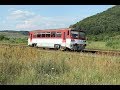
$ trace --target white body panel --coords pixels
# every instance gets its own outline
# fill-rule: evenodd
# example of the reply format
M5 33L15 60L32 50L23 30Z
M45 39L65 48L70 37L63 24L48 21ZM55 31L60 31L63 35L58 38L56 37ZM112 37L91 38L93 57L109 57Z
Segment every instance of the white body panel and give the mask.
M36 44L37 47L43 47L54 48L55 43L56 44L60 44L58 45L68 48L72 50L76 48L75 46L74 48L74 44L76 44L83 45L78 47L80 48L78 49L84 49L85 47L82 46L85 44L86 44L85 40L80 40L76 39L73 41L70 40L72 39L66 39L66 42L63 42L62 38L55 38L57 39L47 38L48 39L44 38L33 38L30 42L30 39L28 39L28 45Z

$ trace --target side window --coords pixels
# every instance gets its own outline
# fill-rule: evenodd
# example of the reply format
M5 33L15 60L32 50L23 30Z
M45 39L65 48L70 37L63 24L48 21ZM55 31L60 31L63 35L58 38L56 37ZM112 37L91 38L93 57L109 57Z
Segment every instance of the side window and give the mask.
M61 37L61 32L57 32L56 35L56 37Z
M46 37L50 37L50 32L47 32L46 35Z
M38 38L42 36L41 35L39 32L37 35Z
M35 32L33 35L33 38L36 38L37 36L37 34Z
M36 38L36 35L34 33L33 38Z
M42 34L42 37L45 37L45 32L40 33Z
M56 33L57 32L51 32L51 37L55 37Z

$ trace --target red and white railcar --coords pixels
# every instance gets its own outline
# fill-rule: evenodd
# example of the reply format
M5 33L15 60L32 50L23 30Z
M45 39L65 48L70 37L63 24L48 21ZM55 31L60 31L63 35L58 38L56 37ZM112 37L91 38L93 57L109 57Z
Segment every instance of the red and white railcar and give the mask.
M67 49L80 51L84 49L86 45L86 41L85 32L80 30L78 31L77 29L77 31L73 29L69 28L63 28L61 29L54 29L38 30L31 31L29 32L28 45L31 46L39 47L48 48L54 48L63 50Z

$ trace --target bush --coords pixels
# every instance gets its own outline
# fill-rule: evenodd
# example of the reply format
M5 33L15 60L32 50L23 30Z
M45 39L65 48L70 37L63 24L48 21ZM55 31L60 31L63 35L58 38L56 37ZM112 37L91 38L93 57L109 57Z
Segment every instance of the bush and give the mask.
M5 40L9 40L9 38L7 37L4 36L6 35L0 35L0 41Z
M10 41L12 43L18 43L16 44L23 43L27 43L27 38L22 38L24 39L18 38L11 38Z

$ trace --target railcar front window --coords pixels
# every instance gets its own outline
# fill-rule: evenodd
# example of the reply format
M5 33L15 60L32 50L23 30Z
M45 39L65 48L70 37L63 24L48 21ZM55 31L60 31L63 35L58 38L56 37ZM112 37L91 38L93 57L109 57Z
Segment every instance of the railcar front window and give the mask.
M81 31L80 32L76 31L71 31L71 37L75 39L85 39L85 33Z
M85 38L85 33L84 32L80 32L80 38L84 38L83 39Z
M80 38L77 36L79 36L79 32L75 31L71 31L71 34L72 38L76 39Z

